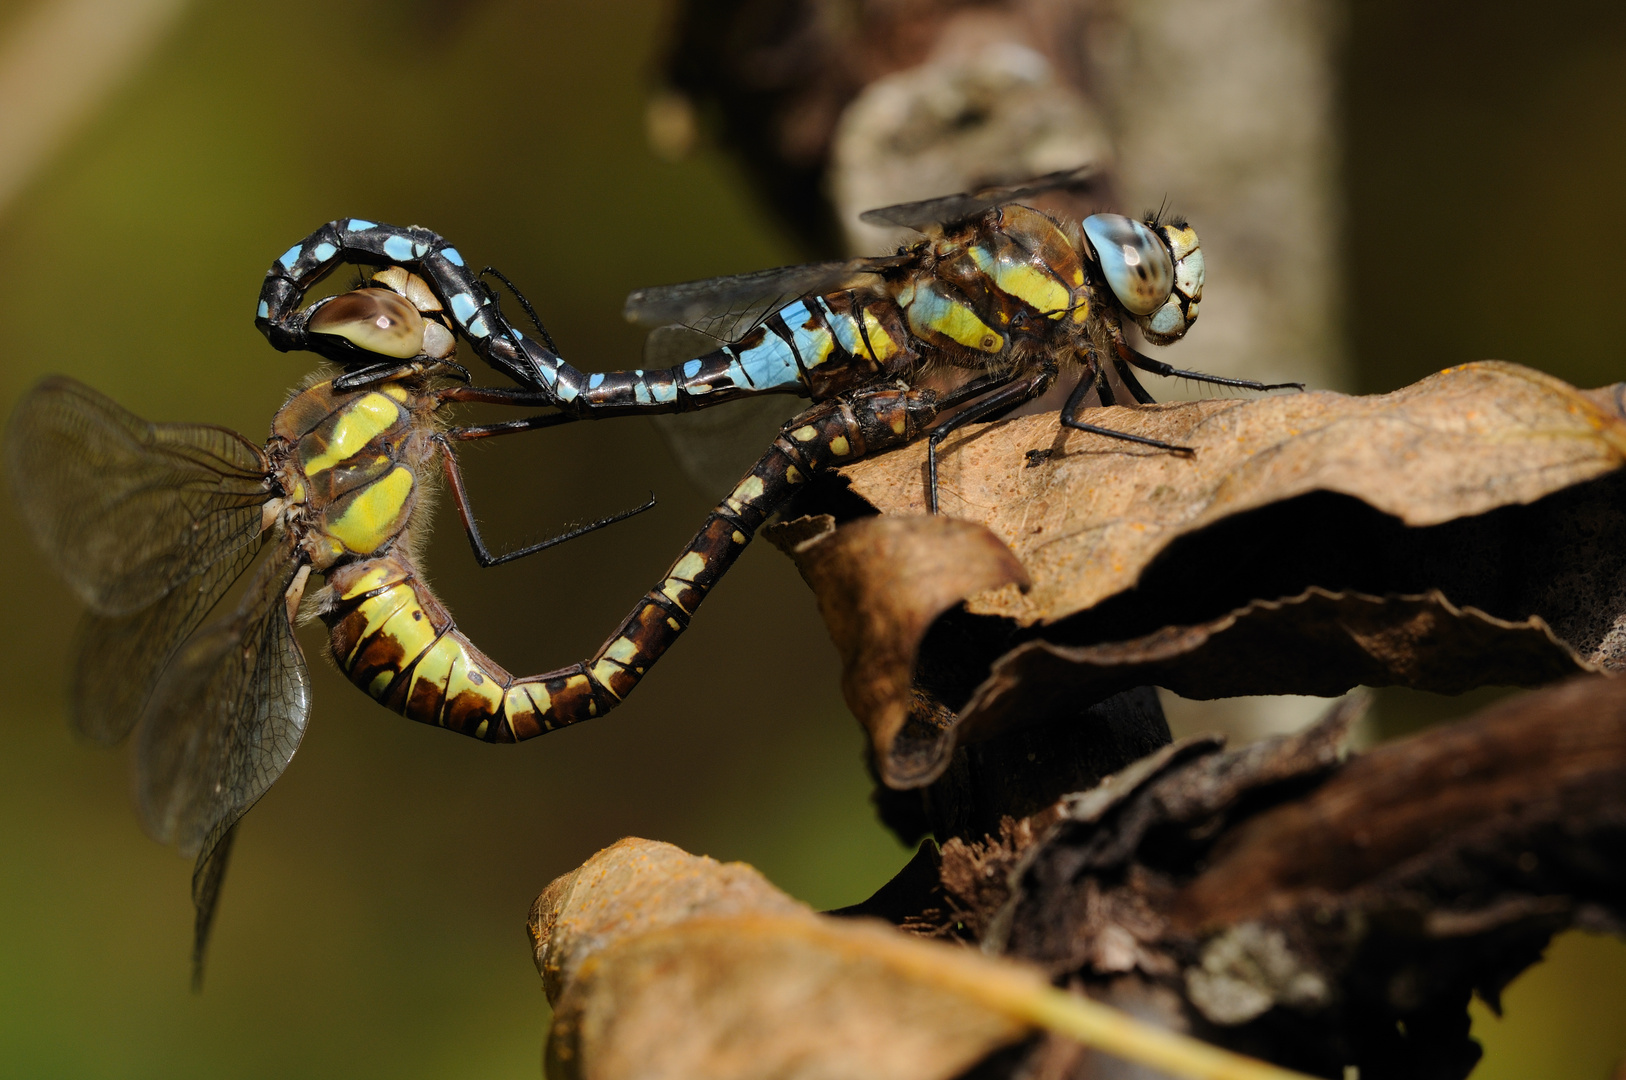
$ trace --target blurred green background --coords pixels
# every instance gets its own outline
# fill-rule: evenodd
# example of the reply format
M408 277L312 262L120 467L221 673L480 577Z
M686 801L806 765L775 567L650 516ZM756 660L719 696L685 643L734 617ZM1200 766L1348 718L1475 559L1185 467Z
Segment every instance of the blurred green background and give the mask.
M615 716L523 747L492 748L401 720L349 689L322 658L319 630L301 634L313 667L315 711L300 755L243 826L220 910L204 995L187 992L190 863L143 837L127 804L123 756L74 742L63 723L64 653L77 611L0 501L0 544L8 557L0 731L0 1075L38 1077L537 1077L547 1012L522 929L529 902L546 883L618 837L635 833L759 867L778 884L819 907L856 902L887 878L908 855L872 819L857 730L838 697L836 659L791 564L763 544L749 552L674 652ZM211 3L193 3L141 67L0 217L0 409L46 371L74 374L148 418L216 421L257 437L311 358L273 352L252 327L253 300L270 259L321 222L344 214L430 226L523 284L568 357L584 368L634 365L640 340L619 318L620 299L635 286L774 265L801 257L717 153L660 163L643 146L643 98L662 25L659 3ZM1397 1L1352 7L1347 48L1348 328L1365 390L1387 389L1452 363L1493 355L1594 385L1626 375L1613 319L1612 224L1626 175L1626 14L1613 5L1414 5ZM713 501L680 477L647 421L576 427L479 449L468 463L489 536L516 543L659 493L661 507L631 523L509 567L478 571L458 530L444 518L426 562L468 634L514 672L544 670L587 654L665 566ZM1571 935L1507 996L1508 1021L1476 1015L1490 1054L1477 1075L1605 1078L1626 1049L1626 947ZM1389 716L1451 713L1467 705L1388 697ZM0 35L18 25L29 5L0 6Z

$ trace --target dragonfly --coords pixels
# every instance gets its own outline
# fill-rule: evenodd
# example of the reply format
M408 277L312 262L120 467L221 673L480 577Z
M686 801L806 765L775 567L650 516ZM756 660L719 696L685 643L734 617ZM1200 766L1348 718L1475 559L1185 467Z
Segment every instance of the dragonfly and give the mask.
M404 229L354 217L328 223L276 260L264 281L256 323L277 349L312 349L352 367L344 385L360 385L421 361L403 354L389 361L310 330L299 304L308 290L340 264L394 261L427 279L451 313L453 326L488 364L520 385L486 390L483 400L554 408L562 420L686 412L762 395L793 394L821 402L889 383L920 388L957 371L978 391L966 405L928 432L927 508L937 507L936 447L958 427L1009 411L1047 392L1064 370L1082 376L1061 410L1062 426L1183 455L1189 448L1087 422L1080 415L1091 406L1153 402L1133 369L1251 392L1303 387L1300 383L1265 383L1176 368L1133 349L1122 328L1131 323L1154 345L1180 340L1198 317L1206 263L1195 231L1184 219L1100 213L1075 221L1054 218L1020 201L1057 188L1088 187L1095 175L1087 166L1026 182L871 210L862 220L913 230L921 238L890 255L788 267L635 291L627 298L625 316L652 331L646 356L657 360L698 339L711 347L671 365L587 373L564 361L527 302L537 336L527 336L504 316L497 296L442 237L422 228Z
M467 638L421 576L414 550L429 526L423 487L437 460L477 561L488 567L529 555L649 509L654 500L538 543L494 555L480 533L454 449L457 443L552 425L559 414L474 426L450 426L446 410L483 397L452 358L455 341L439 298L422 278L394 265L301 316L307 332L334 337L382 359L415 358L358 388L317 377L279 408L263 446L220 426L145 421L89 387L62 375L44 379L21 400L5 433L5 466L16 502L35 542L88 608L78 635L70 716L76 730L110 745L133 736L136 809L148 834L195 857L193 983L199 986L208 937L238 823L286 769L302 738L310 710L310 679L294 630L303 600L328 629L330 655L341 672L374 700L404 717L492 743L516 743L602 715L617 706L685 628L706 594L792 487L847 457L918 438L959 397L893 387L866 389L809 409L706 521L670 568L591 657L550 672L516 678ZM247 573L235 603L222 598Z

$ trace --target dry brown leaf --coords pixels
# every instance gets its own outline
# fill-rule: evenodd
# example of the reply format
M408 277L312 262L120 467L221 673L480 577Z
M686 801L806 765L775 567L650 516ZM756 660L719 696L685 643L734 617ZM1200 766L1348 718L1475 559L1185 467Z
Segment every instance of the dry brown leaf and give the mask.
M1499 361L1454 367L1390 394L1362 398L1322 392L1093 411L1091 423L1193 447L1196 455L1186 458L1091 434L1063 431L1053 413L964 429L944 443L938 454L942 513L983 523L1010 547L1033 580L1030 593L1007 587L972 599L971 612L1009 617L1023 624L1062 619L1133 587L1155 558L1176 540L1235 515L1314 492L1339 492L1413 527L1433 525L1535 500L1618 469L1626 457L1626 424L1605 393L1585 393L1540 372ZM924 514L924 443L918 443L841 470L855 493L886 514ZM1027 453L1050 454L1038 467L1022 468Z
M1135 686L1156 684L1191 699L1283 694L1335 697L1356 686L1402 686L1451 695L1485 685L1539 686L1574 674L1599 671L1557 638L1539 617L1513 623L1454 605L1436 590L1419 596L1379 597L1314 588L1286 600L1261 600L1200 626L1171 627L1134 640L1073 647L1032 640L1001 656L961 712L957 738L971 742L1019 725L1032 713L1047 715L1066 702L1095 701Z
M1298 1076L1132 1020L1101 1005L1055 990L1038 971L963 948L918 940L878 921L819 916L777 891L749 867L689 855L670 845L628 838L594 856L578 870L555 881L536 901L529 924L537 963L555 1013L547 1051L548 1074L558 1080L756 1080L835 1080L857 1076L881 1080L947 1080L991 1052L1040 1028L1064 1031L1115 1054L1130 1054L1181 1075L1233 1080L1305 1080Z
M1156 683L1193 698L1282 693L1335 695L1357 684L1396 685L1450 693L1488 684L1535 686L1571 674L1626 667L1626 430L1617 388L1585 392L1516 365L1491 362L1451 369L1393 394L1364 398L1322 393L1101 411L1092 421L1196 447L1190 459L1060 429L1054 413L989 425L951 439L939 457L946 513L967 517L1007 542L1033 581L1029 592L1012 583L967 597L965 610L931 623L975 578L935 572L956 565L970 532L919 525L885 525L910 542L882 548L846 531L884 528L861 520L792 552L815 591L844 661L849 704L871 733L883 778L892 787L919 786L940 774L956 742L983 739L1015 725L1067 713L1131 687ZM884 512L883 521L920 522L924 446L916 445L843 470L854 492ZM1025 467L1027 451L1051 450L1039 467ZM912 562L919 570L873 565L886 557Z
M937 617L973 594L1007 585L1022 588L1028 579L1008 548L987 529L975 523L942 516L864 518L835 531L831 518L801 519L768 529L768 538L791 556L818 598L822 614L843 662L843 697L869 733L874 757L890 786L907 787L933 778L946 767L954 742L913 693L916 655L922 640Z

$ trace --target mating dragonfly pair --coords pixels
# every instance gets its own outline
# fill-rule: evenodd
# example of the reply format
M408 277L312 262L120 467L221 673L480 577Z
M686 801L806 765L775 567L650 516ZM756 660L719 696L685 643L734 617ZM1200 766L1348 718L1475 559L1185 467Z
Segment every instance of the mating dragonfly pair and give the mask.
M281 408L264 447L219 427L147 423L72 379L49 378L22 400L6 437L10 483L38 543L90 609L79 635L72 713L77 730L109 744L134 734L138 808L149 834L195 855L196 974L238 820L280 775L299 744L309 712L308 674L293 629L313 572L327 581L314 603L340 670L377 701L406 717L493 742L516 742L614 709L686 627L701 602L767 518L818 472L925 437L932 449L959 425L999 414L1041 394L1068 368L1082 375L1061 414L1065 426L1178 454L1185 448L1087 423L1079 415L1091 405L1151 401L1131 368L1257 391L1278 387L1178 370L1135 352L1123 336L1126 320L1157 344L1179 339L1198 316L1204 264L1195 233L1186 223L1096 214L1079 223L1058 221L1017 201L1081 178L1073 174L870 212L869 220L913 228L924 238L890 256L798 267L634 292L626 309L635 321L708 329L722 344L673 367L585 374L562 360L534 314L535 338L515 327L459 252L434 233L350 218L327 224L280 257L267 275L255 321L276 348L312 350L345 367L336 379L312 382ZM647 509L647 505L499 557L484 545L456 463L456 443L609 416L687 411L775 392L812 398L706 520L671 568L592 657L549 673L516 678L470 643L418 574L414 545L428 526L420 491L437 457L478 561L495 566ZM447 410L468 402L547 410L516 420L468 428L445 425ZM361 287L300 307L308 290L340 264L380 267ZM517 387L476 387L455 357L458 336ZM270 547L233 610L203 626L210 610L266 547ZM947 368L966 373L952 390L924 385ZM935 457L927 478L928 504L936 510ZM732 311L730 331L711 315Z

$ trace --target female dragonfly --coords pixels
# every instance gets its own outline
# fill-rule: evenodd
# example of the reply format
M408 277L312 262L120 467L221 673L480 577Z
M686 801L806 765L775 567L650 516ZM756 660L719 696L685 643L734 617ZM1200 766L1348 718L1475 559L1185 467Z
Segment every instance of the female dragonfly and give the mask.
M1124 338L1123 322L1132 321L1151 342L1164 345L1181 338L1197 318L1205 271L1196 232L1184 222L1096 213L1080 222L1059 221L1016 201L1053 188L1088 183L1089 170L1074 170L1030 182L869 211L864 220L916 229L923 238L891 256L794 267L633 292L626 315L643 326L695 326L722 339L720 346L673 366L586 374L513 326L459 252L427 229L403 229L354 218L331 222L285 253L267 272L256 323L278 349L309 348L356 367L343 386L391 375L418 361L402 353L386 360L348 343L310 334L306 320L322 308L297 309L307 290L340 263L394 262L424 274L445 302L457 327L486 361L527 389L486 391L483 400L554 407L562 418L596 418L636 413L683 412L760 394L789 393L827 402L858 389L889 385L924 387L947 369L959 369L977 389L970 405L928 432L928 506L936 508L935 448L955 427L1008 410L1047 391L1063 369L1083 375L1062 411L1062 425L1182 454L1182 447L1084 422L1079 415L1088 405L1152 401L1130 368L1248 390L1300 388L1300 384L1265 384L1173 368L1134 350ZM725 327L720 330L717 311L735 312Z
M930 426L947 397L892 388L863 390L813 408L721 505L666 574L591 658L544 674L516 678L473 645L424 583L415 550L428 528L422 489L437 456L478 560L487 565L505 562L645 509L639 508L503 556L491 555L478 534L452 444L546 423L446 428L443 411L470 396L468 387L446 381L454 339L434 291L401 267L392 267L308 314L304 329L386 356L416 356L415 364L357 390L318 380L292 396L275 416L263 447L224 428L194 424L152 424L70 378L48 378L22 399L5 436L5 462L12 490L36 542L90 609L79 634L72 704L73 726L95 740L113 744L134 733L137 809L149 834L198 858L194 875L196 980L237 822L283 772L301 740L310 706L307 670L292 629L314 573L326 579L310 606L327 627L333 660L349 680L400 715L490 742L516 742L605 713L619 703L686 625L701 599L793 484L847 455L904 443ZM238 577L269 548L235 606L205 626L202 621Z

